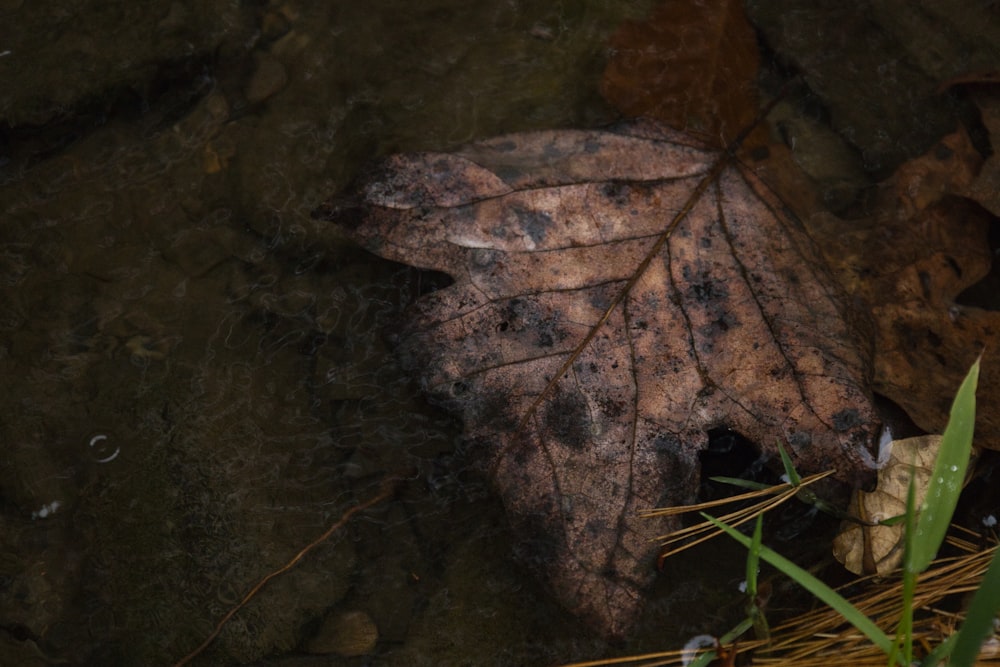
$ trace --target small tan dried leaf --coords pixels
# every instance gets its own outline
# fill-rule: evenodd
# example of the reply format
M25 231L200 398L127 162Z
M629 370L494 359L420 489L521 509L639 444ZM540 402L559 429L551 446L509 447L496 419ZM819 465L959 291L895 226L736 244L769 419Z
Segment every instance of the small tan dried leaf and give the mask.
M905 514L908 486L912 475L915 484L916 506L920 506L925 496L941 441L941 435L925 435L892 442L888 463L879 471L877 489L869 493L859 491L854 495L848 512L863 521L877 523ZM904 524L866 526L853 522L845 522L833 543L833 555L850 571L858 575L869 574L887 575L899 567L902 559Z

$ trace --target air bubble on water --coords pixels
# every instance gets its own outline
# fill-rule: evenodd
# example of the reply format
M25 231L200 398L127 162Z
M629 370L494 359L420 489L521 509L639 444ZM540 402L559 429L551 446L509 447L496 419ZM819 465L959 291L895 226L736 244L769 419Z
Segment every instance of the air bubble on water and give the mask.
M56 500L42 506L39 510L32 512L31 517L33 520L46 518L57 511L61 505L60 501Z
M89 439L88 446L93 460L98 463L107 463L117 458L120 453L120 446L112 446L113 443L109 442L107 434L100 433L93 436Z

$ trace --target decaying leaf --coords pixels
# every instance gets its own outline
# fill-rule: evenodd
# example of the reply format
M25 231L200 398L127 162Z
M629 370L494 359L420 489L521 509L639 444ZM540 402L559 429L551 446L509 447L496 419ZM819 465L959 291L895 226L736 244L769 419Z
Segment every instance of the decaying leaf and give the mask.
M1000 313L956 303L957 296L988 274L992 259L988 239L991 216L977 205L961 197L976 180L981 160L963 131L945 137L925 155L903 165L883 187L882 199L875 215L865 220L847 221L819 213L808 221L836 275L861 306L871 311L876 326L875 391L897 403L925 432L940 432L947 422L951 399L974 359L1000 331ZM978 395L986 405L1000 397L1000 355L985 354ZM1000 416L993 410L977 411L976 434L978 446L1000 450Z
M966 194L996 216L1000 216L1000 157L997 152L996 147L1000 146L1000 90L993 88L984 91L976 91L975 99L982 115L982 121L989 134L991 143L994 148L993 154L986 160L976 178L967 188Z
M612 55L601 82L602 95L627 116L652 118L692 134L697 134L714 145L725 146L754 121L758 107L755 83L759 64L757 38L746 16L742 0L707 2L696 0L680 0L662 3L646 21L628 21L620 26L610 41Z
M835 470L848 484L867 483L874 476L870 448L880 429L868 391L870 341L859 324L847 318L840 293L808 236L753 174L728 166L713 180L624 299L548 394L545 387L599 320L719 156L691 139L651 123L634 123L612 131L552 131L507 136L470 145L454 154L418 154L390 158L363 186L357 240L378 255L451 275L455 284L420 298L397 335L403 362L418 372L428 394L463 415L466 435L486 465L506 506L519 552L566 607L605 635L626 635L641 609L643 590L654 575L655 537L665 525L637 519L639 509L693 502L698 484L699 457L711 428L734 428L774 457L778 440L787 443L799 471ZM359 211L335 210L331 217L343 220Z
M918 507L923 503L941 441L941 435L926 435L896 441L891 444L892 449L885 466L879 470L876 490L869 492L859 491L854 494L848 511L850 515L874 524L905 514L908 488L912 472L915 488L915 503ZM889 525L864 525L853 522L845 522L833 543L833 555L850 571L858 575L871 574L887 575L897 569L902 561L904 524L900 522Z

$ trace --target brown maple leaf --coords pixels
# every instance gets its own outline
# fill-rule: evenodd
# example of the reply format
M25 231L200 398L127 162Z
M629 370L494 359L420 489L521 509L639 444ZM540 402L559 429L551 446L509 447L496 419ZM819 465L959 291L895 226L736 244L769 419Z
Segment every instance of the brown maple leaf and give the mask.
M564 605L606 635L626 635L640 613L643 591L654 575L655 537L664 525L636 518L638 510L693 501L699 483L699 457L710 429L731 428L758 444L768 458L783 441L802 472L835 468L841 480L854 484L873 480L870 448L880 429L869 395L870 341L848 317L839 291L807 235L756 177L738 166L712 170L720 156L687 137L651 123L634 123L612 131L552 131L513 135L473 144L454 154L403 155L390 158L361 188L363 218L353 237L377 255L450 274L455 284L420 298L397 335L400 354L431 396L462 414L466 435L487 466L509 515L520 556L536 570ZM643 262L674 217L690 206L649 264ZM645 267L616 307L612 308L639 266Z

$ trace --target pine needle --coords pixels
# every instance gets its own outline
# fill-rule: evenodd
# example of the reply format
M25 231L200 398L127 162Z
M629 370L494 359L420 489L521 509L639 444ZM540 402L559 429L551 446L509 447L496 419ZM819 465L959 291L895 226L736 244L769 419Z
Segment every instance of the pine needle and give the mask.
M746 508L718 517L721 521L735 527L752 520L764 512L774 509L797 495L801 489L832 474L833 470L805 477L798 486L787 483L722 499L692 505L652 509L639 512L642 518L653 518L703 510L727 504L746 501L767 496L773 497ZM662 543L661 559L669 555L674 555L721 534L719 530L708 521L704 521L656 538Z

